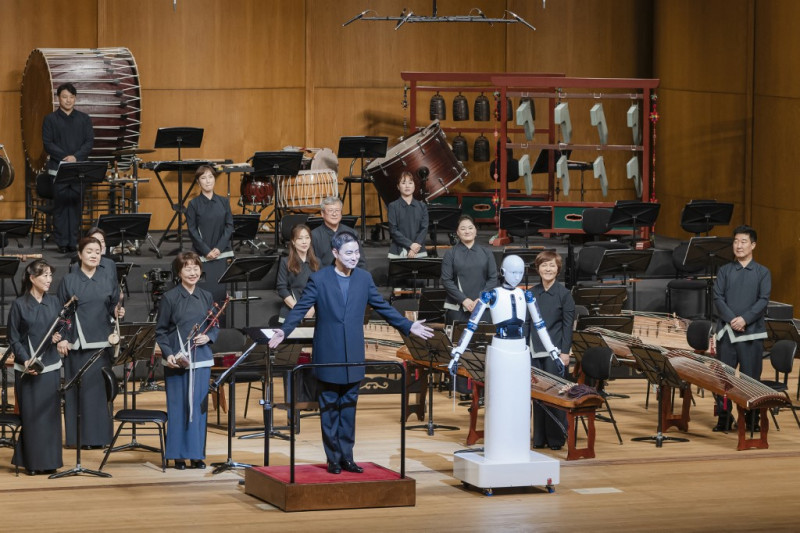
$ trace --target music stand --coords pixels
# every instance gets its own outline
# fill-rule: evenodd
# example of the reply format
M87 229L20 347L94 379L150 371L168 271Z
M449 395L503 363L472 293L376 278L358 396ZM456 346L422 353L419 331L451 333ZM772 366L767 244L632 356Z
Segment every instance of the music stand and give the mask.
M258 250L263 243L257 240L257 235L260 223L260 214L241 214L233 215L233 232L231 237L231 241L239 241L239 245L236 250L243 244L247 244L251 247L251 252Z
M576 330L584 330L590 327L597 327L613 331L616 331L627 334L632 335L634 322L634 315L592 315L590 316L579 316L577 323Z
M119 243L120 249L121 262L124 262L126 238L134 240L145 240L149 232L149 226L151 217L151 213L137 213L133 214L103 214L98 218L97 227L104 230L106 243L109 249Z
M362 244L365 240L366 230L366 208L365 191L364 158L378 158L386 156L388 144L388 137L376 136L351 136L340 138L337 157L340 159L345 158L356 158L360 160L361 214L361 236Z
M662 447L663 442L667 441L678 442L686 442L690 440L685 438L667 436L663 434L663 421L664 417L663 406L665 388L678 389L686 388L687 384L681 379L667 357L658 348L645 346L632 346L631 351L639 366L649 382L657 388L658 402L658 413L657 432L654 436L632 438L632 441L643 442L654 441L657 447Z
M637 227L649 227L653 226L658 216L662 204L656 203L633 201L617 201L613 207L607 227L611 228L630 225L632 228L632 238L634 245L637 240Z
M122 291L129 296L129 291L127 283L127 279L134 264L127 262L116 262L115 264L116 278L121 291Z
M441 278L442 259L438 258L403 258L399 259L389 259L388 278L393 281L397 278L406 278L411 277L413 281L413 297L417 299L417 280L437 280ZM393 287L393 282L389 284Z
M523 236L525 240L524 248L528 248L528 236L536 232L541 229L552 228L553 207L547 206L536 206L532 207L524 206L513 206L499 209L499 228L507 231L514 236Z
M249 327L249 308L250 298L249 285L250 281L258 281L264 278L278 260L280 256L274 255L268 256L244 257L236 258L230 263L225 271L218 281L219 284L245 282L246 327Z
M252 174L253 177L266 177L272 179L278 176L295 176L299 174L302 164L303 152L299 151L263 151L259 152L255 152L251 160L254 170ZM279 233L280 221L282 214L280 206L281 202L279 197L280 193L280 187L274 186L275 194L275 211L276 215L275 226L275 249L277 250L279 246Z
M69 163L60 163L55 178L54 183L61 183L69 185L75 183L79 184L80 195L79 208L79 234L82 234L84 202L84 184L90 184L99 182L104 180L108 169L108 164L105 162L73 162Z
M572 291L572 295L576 305L581 305L587 308L592 315L600 314L611 315L616 315L620 313L627 298L627 290L625 286L619 285L612 286L574 287Z
M765 349L770 351L772 346L776 341L783 340L792 340L800 347L800 334L793 320L766 319L765 322L768 335L768 339L765 339Z
M429 204L427 208L429 220L429 233L432 240L433 250L431 256L438 257L438 245L437 234L439 229L452 233L456 231L458 227L458 221L462 214L462 210L460 206L441 204Z
M440 330L435 330L432 338L425 340L401 334L404 342L413 358L419 361L426 361L428 365L428 420L426 424L406 426L406 430L421 429L426 429L429 436L434 436L434 429L451 430L458 430L459 427L435 424L433 416L433 394L435 386L433 374L435 370L446 369L451 359L450 353L454 347L444 331Z
M693 200L686 204L683 209L680 223L682 228L693 233L697 236L705 232L707 236L711 229L717 225L729 225L734 207L732 203L724 203L713 200Z
M422 288L420 291L419 305L417 315L417 320L424 320L428 323L445 323L445 312L443 305L446 299L446 290L437 288Z
M10 279L13 287L15 296L17 296L18 292L14 278L18 270L21 259L18 257L4 256L0 256L0 323L5 324L4 310L5 308L5 280L6 278Z
M177 148L178 152L178 190L177 197L179 204L171 206L175 209L178 221L177 231L178 247L179 252L183 251L182 229L184 196L183 193L183 166L179 163L183 161L181 152L183 148L199 148L202 143L204 129L193 127L172 127L168 128L158 128L154 144L154 148Z
M5 255L5 245L7 237L20 238L25 238L29 233L33 223L33 219L19 219L15 220L6 220L0 221L0 256Z
M683 264L704 264L707 273L706 286L706 315L710 320L713 316L713 286L717 270L721 266L735 260L732 237L721 237L708 236L704 237L692 237L689 242Z
M60 392L64 395L73 387L77 387L76 402L77 411L76 416L76 466L72 469L56 473L49 476L49 479L55 479L84 473L101 477L113 477L109 474L98 470L93 470L85 468L81 465L81 426L82 422L81 407L81 391L82 377L100 357L105 352L105 348L101 348L94 353L70 381L61 387Z
M614 274L621 273L623 277L623 285L627 285L629 273L644 272L646 271L653 257L653 249L642 250L608 249L604 251L599 267L596 272L597 277L606 274ZM632 310L636 310L636 282L633 282L632 301Z

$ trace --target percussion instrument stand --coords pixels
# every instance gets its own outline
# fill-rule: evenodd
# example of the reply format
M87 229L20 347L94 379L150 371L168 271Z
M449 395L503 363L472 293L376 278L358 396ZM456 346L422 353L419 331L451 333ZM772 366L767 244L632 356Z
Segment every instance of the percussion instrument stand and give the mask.
M632 348L632 353L642 371L650 383L656 386L658 398L658 413L657 432L654 436L632 438L632 441L643 442L653 441L657 447L662 447L663 442L667 441L678 442L688 442L689 439L677 437L665 436L663 432L663 420L665 416L663 409L663 401L666 388L681 389L686 387L686 383L683 382L670 362L660 350L643 347Z
M81 388L82 378L89 369L100 357L104 353L105 347L97 350L70 381L61 387L61 392L64 396L71 387L76 387L76 406L77 410L76 417L76 466L72 469L56 473L49 476L49 479L53 479L82 474L88 474L97 476L111 478L111 474L95 470L84 468L81 464L81 426L82 422L81 409Z
M132 211L134 214L138 213L140 203L138 197L138 186L139 182L138 171L139 165L143 160L134 155L131 161L132 169L133 167L132 182ZM150 245L151 250L155 252L157 258L161 259L162 257L159 246L155 242L152 236L148 231L146 239ZM134 244L133 248L138 254L140 250L139 240L134 240Z
M364 244L366 240L366 210L365 187L364 158L378 158L386 156L388 141L388 137L363 136L356 136L354 137L344 137L340 138L337 158L356 158L360 160L361 218L360 231L361 243Z

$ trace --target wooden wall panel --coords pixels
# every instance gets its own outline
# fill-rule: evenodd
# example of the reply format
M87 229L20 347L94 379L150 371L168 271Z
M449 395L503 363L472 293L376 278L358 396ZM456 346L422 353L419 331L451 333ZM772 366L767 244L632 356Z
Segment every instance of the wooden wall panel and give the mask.
M100 9L99 46L128 46L137 60L143 85L149 89L224 88L298 87L304 85L304 32L305 4L294 0L179 0L174 11L172 2L160 0L141 0L134 2L115 0L97 0Z
M758 233L758 241L754 256L755 260L765 265L770 269L772 277L772 285L771 300L794 304L796 317L800 304L800 284L797 273L797 267L800 256L798 245L800 241L800 226L797 222L798 213L796 209L782 209L769 205L761 205L754 202L753 208L752 224Z
M800 34L797 30L797 21L800 16L800 3L792 0L773 0L769 2L760 2L756 3L755 30L757 44L755 51L755 93L760 94L768 94L780 97L798 98L800 83L800 73L796 67L800 58Z

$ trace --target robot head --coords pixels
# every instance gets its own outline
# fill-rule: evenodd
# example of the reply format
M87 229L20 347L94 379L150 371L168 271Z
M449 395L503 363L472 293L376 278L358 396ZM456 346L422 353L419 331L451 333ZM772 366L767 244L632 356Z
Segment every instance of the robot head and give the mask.
M516 255L509 255L504 259L499 273L503 276L504 284L511 288L516 287L523 279L525 271L525 264L522 258Z

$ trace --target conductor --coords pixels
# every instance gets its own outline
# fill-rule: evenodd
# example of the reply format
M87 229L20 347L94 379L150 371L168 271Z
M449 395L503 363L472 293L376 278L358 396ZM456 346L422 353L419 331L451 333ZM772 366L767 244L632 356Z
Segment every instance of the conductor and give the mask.
M423 339L431 338L433 330L420 321L412 322L404 317L384 300L378 292L370 273L357 267L360 256L358 243L354 235L348 232L339 232L332 237L331 246L335 263L312 274L300 299L288 315L281 329L276 329L268 345L274 349L296 328L311 307L315 305L317 318L313 341L313 363L351 363L365 361L363 318L367 303L371 305L388 323L405 334L411 333ZM335 367L315 367L315 374L318 380L318 395L323 443L327 459L327 472L338 475L342 469L359 474L364 470L353 461L353 450L355 439L355 413L360 383L365 374L363 367Z

